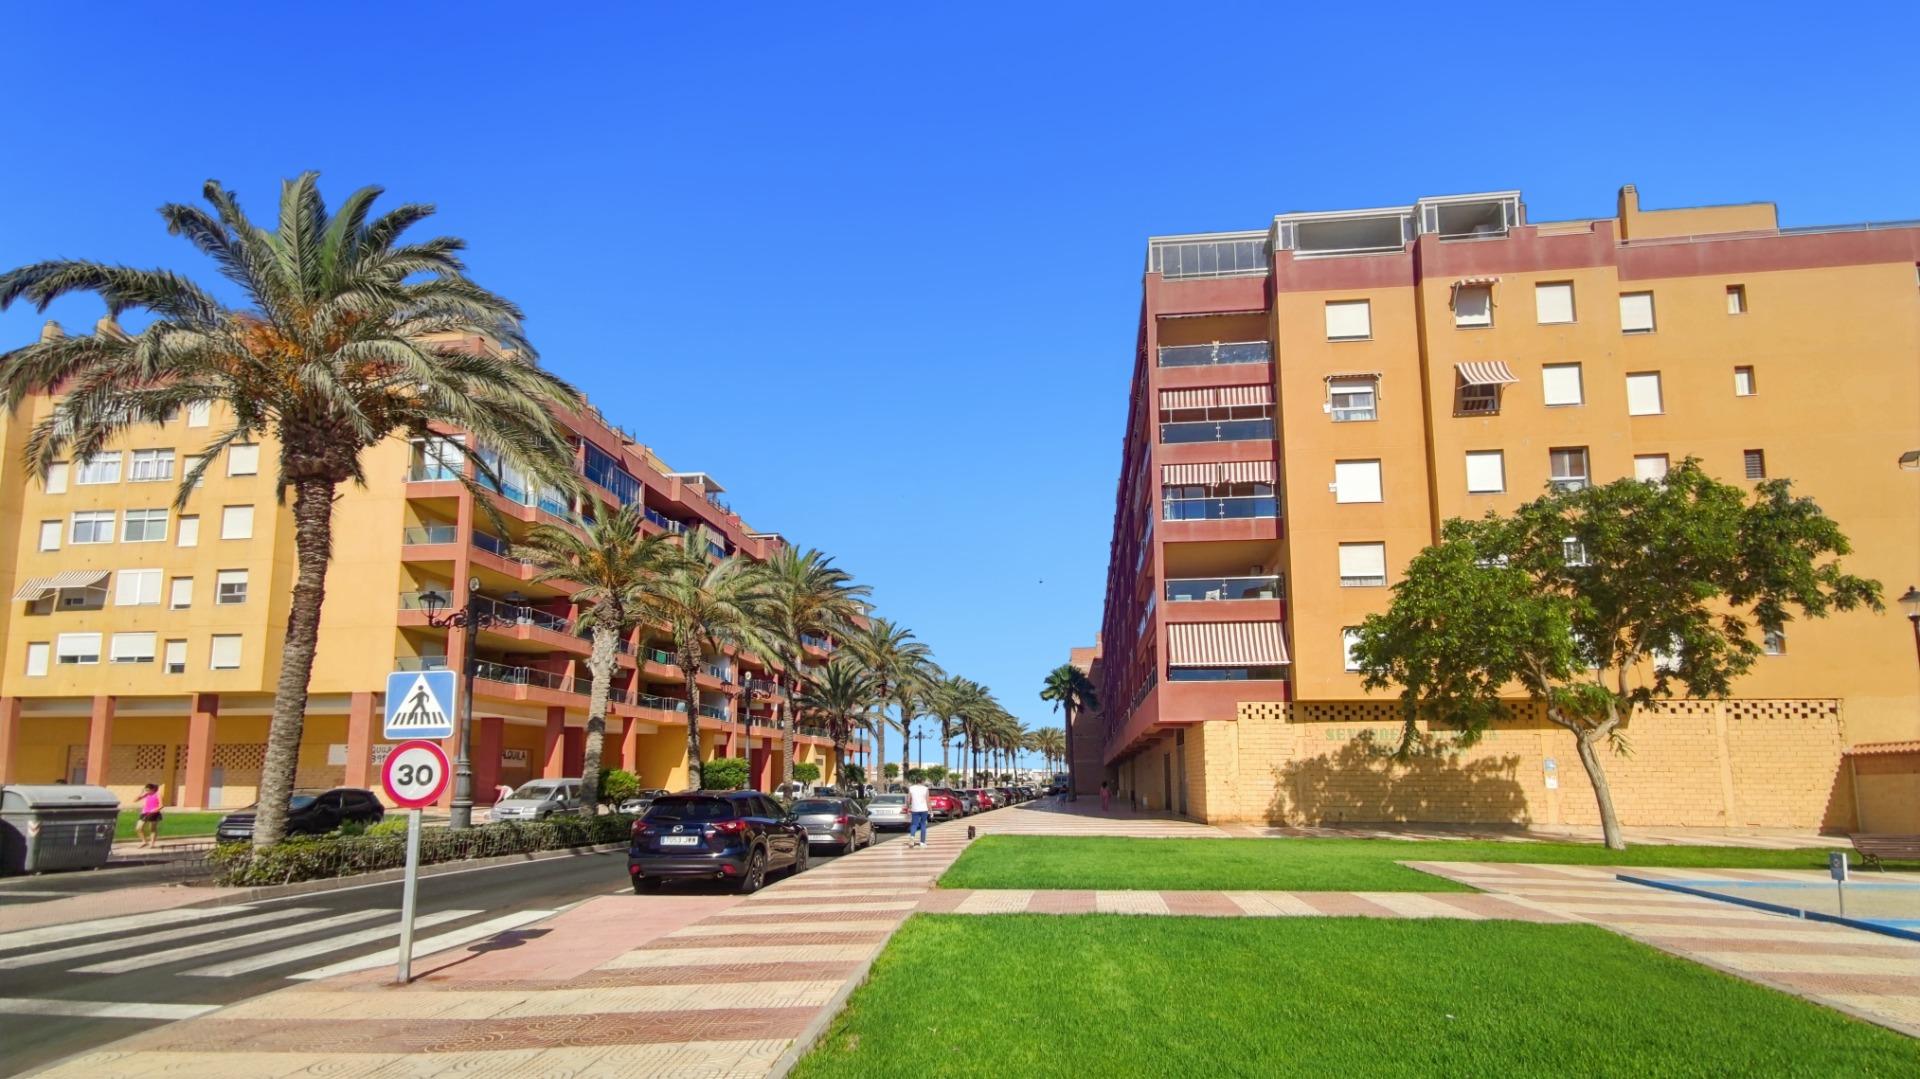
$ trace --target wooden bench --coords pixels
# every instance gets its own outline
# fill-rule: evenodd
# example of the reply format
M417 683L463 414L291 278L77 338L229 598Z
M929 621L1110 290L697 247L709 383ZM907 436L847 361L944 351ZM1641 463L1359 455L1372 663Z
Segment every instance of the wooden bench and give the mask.
M1883 859L1903 860L1920 860L1920 835L1872 834L1856 834L1849 837L1854 847L1860 854L1866 866L1884 870Z

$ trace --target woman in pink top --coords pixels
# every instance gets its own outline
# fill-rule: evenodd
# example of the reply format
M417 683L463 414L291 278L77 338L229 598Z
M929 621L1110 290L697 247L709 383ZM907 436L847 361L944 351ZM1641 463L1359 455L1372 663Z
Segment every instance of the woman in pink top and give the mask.
M136 834L140 840L139 846L144 847L156 846L158 825L162 818L161 805L157 784L147 783L139 802L139 817L136 826Z

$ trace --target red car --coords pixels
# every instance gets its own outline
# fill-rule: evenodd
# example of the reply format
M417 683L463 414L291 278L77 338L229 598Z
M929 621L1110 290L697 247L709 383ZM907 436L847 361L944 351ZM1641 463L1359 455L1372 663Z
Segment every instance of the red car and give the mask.
M950 789L939 788L930 790L928 799L929 815L934 820L952 820L966 815L966 811L958 795Z

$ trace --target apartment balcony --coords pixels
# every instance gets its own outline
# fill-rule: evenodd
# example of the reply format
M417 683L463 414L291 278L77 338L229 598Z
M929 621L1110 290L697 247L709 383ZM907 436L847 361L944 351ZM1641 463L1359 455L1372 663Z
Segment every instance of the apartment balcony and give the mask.
M1159 423L1159 441L1163 444L1177 444L1203 442L1221 442L1254 440L1271 441L1274 436L1274 420L1270 417L1258 418Z
M1271 342L1262 341L1216 342L1200 344L1160 346L1158 350L1158 367L1163 368L1204 367L1246 364L1269 364L1271 360Z
M590 651L590 643L582 637L576 624L568 618L527 605L511 603L480 594L472 599L473 610L485 619L479 630L480 636L538 645L546 649L585 655ZM426 627L429 608L425 598L428 592L401 592L399 596L400 625L408 627ZM444 593L436 593L442 611L451 599Z
M1162 500L1161 542L1188 542L1242 540L1277 540L1280 535L1278 498L1272 494L1257 495L1169 498Z
M1205 604L1209 610L1207 617L1216 617L1212 610L1220 605L1244 602L1268 602L1284 600L1285 594L1285 575L1259 576L1168 579L1164 584L1164 597L1169 604Z
M1164 280L1245 276L1264 276L1270 272L1269 233L1262 231L1157 237L1150 238L1147 271L1161 275Z

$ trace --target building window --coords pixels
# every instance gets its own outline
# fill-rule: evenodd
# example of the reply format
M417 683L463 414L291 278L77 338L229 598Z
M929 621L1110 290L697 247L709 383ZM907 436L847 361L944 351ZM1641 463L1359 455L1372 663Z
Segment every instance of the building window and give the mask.
M1748 449L1743 452L1743 463L1745 478L1752 480L1766 479L1766 471L1764 451L1760 449Z
M1746 293L1743 285L1735 284L1726 287L1726 310L1729 315L1740 315L1746 313Z
M254 507L250 505L243 506L228 506L223 508L221 527L221 540L243 540L253 538Z
M162 571L158 569L120 570L116 576L116 606L136 606L159 605L161 598Z
M199 515L183 515L178 522L178 529L177 546L182 547L193 547L197 546L199 524Z
M204 487L207 471L210 462L207 455L188 455L184 460L185 475L192 476L193 480L191 486L196 489Z
M94 485L119 483L121 475L122 455L118 452L95 454L78 462L79 466L75 475L75 482L79 485Z
M203 428L209 426L211 403L203 401L189 404L187 408L187 427L192 428Z
M170 449L132 450L129 472L129 482L157 482L171 480L173 475L175 453Z
M1371 335L1370 300L1353 301L1330 301L1325 304L1325 326L1328 340L1333 341L1369 339Z
M180 639L165 641L163 662L165 674L186 674L187 658L187 641Z
M1378 459L1336 462L1335 490L1337 503L1377 503L1382 501L1381 463Z
M177 577L170 580L169 593L169 608L176 610L187 609L191 607L193 590L193 577Z
M1735 366L1734 371L1734 382L1736 396L1752 396L1757 393L1753 366Z
M1571 281L1536 284L1536 311L1538 324L1554 324L1571 323L1575 321L1574 293Z
M1622 333L1652 333L1655 327L1654 301L1652 292L1620 293L1619 302Z
M101 654L102 635L97 632L87 633L67 633L58 635L54 645L58 665L98 665Z
M1766 655L1778 656L1786 654L1786 640L1783 630L1766 630L1763 635L1763 650Z
M1544 403L1550 407L1575 406L1583 404L1583 392L1580 363L1545 365L1542 370Z
M242 637L238 635L215 635L211 637L210 670L234 670L240 668L242 651Z
M1644 482L1659 482L1665 480L1669 467L1669 456L1665 453L1634 456L1634 479Z
M248 588L248 570L220 570L217 575L217 586L216 603L220 605L234 605L246 603Z
M38 550L43 552L59 550L61 544L62 524L59 520L40 521L39 533Z
M156 634L152 632L115 633L111 642L110 662L114 664L130 664L153 663L156 657Z
M1489 451L1470 451L1465 454L1467 493L1504 493L1504 456L1502 450Z
M1626 377L1627 401L1629 416L1659 415L1663 412L1660 377L1658 372L1629 373Z
M256 444L232 444L228 450L228 476L252 476L258 473L260 446Z
M1372 421L1377 419L1376 401L1377 397L1377 380L1369 378L1353 378L1328 382L1329 410L1334 422Z
M1455 415L1494 415L1500 412L1500 394L1501 386L1497 384L1463 384L1458 388Z
M1342 587L1378 587L1386 585L1384 543L1343 543L1339 545L1340 582Z
M1587 487L1590 477L1587 447L1568 447L1550 449L1550 480L1555 488L1562 491L1574 491Z
M1564 564L1571 567L1583 567L1589 564L1588 554L1583 542L1577 538L1569 536L1563 539L1562 552Z
M47 494L61 494L67 492L69 477L69 464L65 462L55 462L49 465L43 481L44 489Z
M26 658L26 675L32 677L41 677L47 675L49 669L51 656L51 644L47 642L31 642L27 645Z
M1472 286L1458 286L1453 291L1453 309L1454 325L1459 328L1492 326L1492 314L1491 287L1484 285Z
M112 543L114 538L115 512L110 510L100 511L77 511L72 515L68 542L74 545Z
M126 543L165 542L167 529L167 509L129 509L126 513L122 539Z
M1342 639L1344 662L1344 669L1349 672L1357 672L1362 670L1355 652L1360 639L1360 629L1356 627L1347 627L1342 630Z

